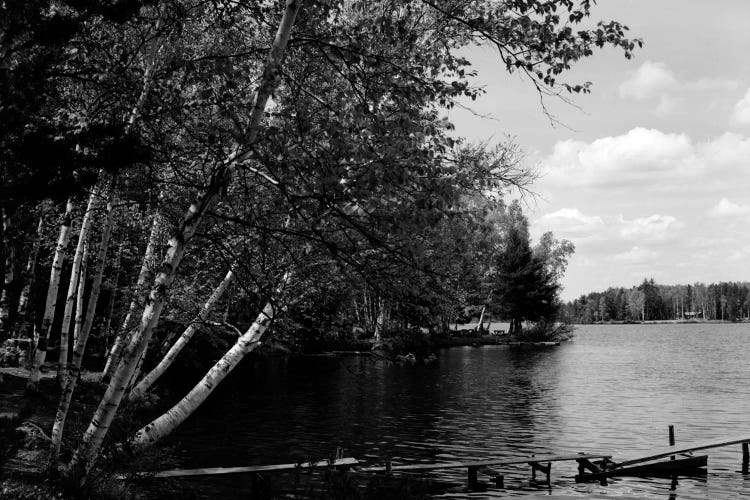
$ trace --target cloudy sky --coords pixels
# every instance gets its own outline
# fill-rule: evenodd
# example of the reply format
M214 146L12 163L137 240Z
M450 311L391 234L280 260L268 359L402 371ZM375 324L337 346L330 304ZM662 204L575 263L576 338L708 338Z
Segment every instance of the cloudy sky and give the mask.
M530 164L537 165L544 174L534 187L539 197L528 209L534 237L548 230L575 243L577 250L568 267L563 296L566 300L611 286L633 286L649 276L664 284L750 280L750 28L750 0L599 0L592 17L618 20L630 26L632 36L644 39L644 46L630 62L614 50L606 50L579 64L568 76L568 82L593 81L592 94L574 98L575 107L549 98L544 104L562 125L552 125L544 113L533 87L516 76L508 76L490 49L475 50L470 54L487 94L471 106L475 114L457 108L449 114L460 135L474 139L497 141L510 134L525 150Z

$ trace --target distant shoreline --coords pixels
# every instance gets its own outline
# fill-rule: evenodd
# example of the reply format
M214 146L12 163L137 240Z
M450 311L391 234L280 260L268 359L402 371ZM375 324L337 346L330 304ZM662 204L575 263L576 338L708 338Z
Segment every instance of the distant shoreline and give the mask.
M728 320L698 320L693 319L689 320L658 320L636 321L604 321L606 322L599 321L591 323L575 323L576 326L589 325L618 325L641 324L645 325L652 324L656 325L663 324L735 324L748 323L747 321L735 322Z

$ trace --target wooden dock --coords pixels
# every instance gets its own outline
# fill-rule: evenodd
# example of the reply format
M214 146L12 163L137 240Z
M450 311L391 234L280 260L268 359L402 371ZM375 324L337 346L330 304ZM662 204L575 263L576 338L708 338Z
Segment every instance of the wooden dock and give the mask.
M664 447L650 451L639 457L618 462L617 465L621 467L655 460L679 454L686 454L708 449L724 447L741 444L743 453L743 462L745 462L745 457L748 451L748 443L750 443L750 436L741 436L729 438L690 444L677 447Z
M527 464L531 467L532 480L536 481L536 472L538 471L546 475L546 484L550 484L551 466L553 462L588 460L609 460L611 455L578 453L567 455L553 455L531 456L506 459L499 458L491 459L445 462L395 465L388 463L384 466L357 468L359 472L381 473L404 472L419 472L444 469L466 469L468 488L477 488L479 472L489 475L498 486L502 488L504 477L491 467Z
M343 457L343 450L339 448L334 458L313 462L209 468L168 470L154 473L139 473L132 477L170 478L247 473L255 477L262 473L272 473L296 470L307 470L331 468L365 474L415 473L447 469L465 469L467 473L467 484L469 489L479 489L478 473L486 474L498 487L503 487L504 476L494 468L506 466L528 464L531 468L532 481L536 481L537 472L545 475L546 485L550 484L551 467L554 462L576 461L579 472L575 481L601 480L605 482L608 477L628 475L645 476L656 476L694 473L707 465L707 455L693 456L696 451L730 446L740 444L742 452L742 474L748 474L750 435L682 445L678 447L674 446L673 426L670 426L670 442L672 446L652 450L638 457L616 462L612 460L612 455L584 453L549 455L534 455L510 458L494 458L428 463L394 464L389 461L382 465L364 465L354 457ZM672 460L658 461L667 457Z
M250 473L254 474L267 472L281 472L293 470L298 468L307 469L317 469L330 467L347 468L354 466L360 463L356 458L347 457L346 458L289 464L260 465L233 467L206 468L169 470L153 473L138 473L137 476L143 477L162 478L193 477L211 475L216 475L246 473ZM121 480L125 476L120 476Z
M678 447L674 446L674 439L673 426L670 426L670 446L652 450L638 457L617 462L605 460L598 463L594 463L587 459L579 459L579 473L576 477L576 481L602 480L608 477L629 475L644 476L656 476L685 473L694 473L700 469L707 466L708 455L694 456L693 452L724 447L741 444L742 456L741 474L748 474L748 468L750 461L750 452L749 448L750 436L742 436L682 445ZM656 461L669 457L670 461Z

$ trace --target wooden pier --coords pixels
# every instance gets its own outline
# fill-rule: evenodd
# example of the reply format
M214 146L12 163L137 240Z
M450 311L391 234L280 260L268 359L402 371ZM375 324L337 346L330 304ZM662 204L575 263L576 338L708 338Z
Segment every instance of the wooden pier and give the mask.
M675 447L674 442L674 428L670 425L669 432L670 447L651 450L638 457L617 462L605 460L597 464L585 459L579 460L579 475L575 477L578 482L593 480L601 480L609 477L629 475L642 476L659 476L684 473L693 473L702 468L707 466L708 455L695 456L693 452L731 446L740 444L742 456L741 469L741 474L748 474L750 459L750 435L733 437L683 445ZM655 462L668 457L669 461Z
M491 467L527 464L531 467L532 480L536 482L536 472L538 471L546 475L546 484L550 485L551 466L553 462L588 460L598 459L603 460L611 459L611 455L578 453L579 454L531 456L507 459L490 459L416 464L394 465L388 463L384 466L358 468L359 472L379 473L406 472L419 472L446 469L467 469L467 483L469 488L476 488L478 484L478 473L480 472L491 477L493 482L500 487L503 487L504 477Z
M670 476L686 474L705 473L708 455L692 455L697 451L737 445L741 445L742 459L742 474L748 474L750 435L715 440L685 445L675 446L673 429L670 425L670 447L652 450L637 457L615 462L610 454L583 453L556 455L534 455L511 458L494 458L428 463L394 464L388 461L381 465L366 465L352 457L343 457L343 449L337 449L335 458L313 462L249 466L170 470L153 473L140 473L130 477L171 478L246 473L256 477L262 473L274 473L297 470L335 469L363 474L390 475L394 473L416 473L447 469L466 469L467 487L472 490L481 488L478 478L479 473L487 476L499 487L504 487L504 477L496 468L507 466L527 464L531 469L531 480L537 482L537 473L543 473L546 485L551 485L551 469L554 462L576 461L579 473L575 478L576 482L589 481L604 481L608 478L618 476Z

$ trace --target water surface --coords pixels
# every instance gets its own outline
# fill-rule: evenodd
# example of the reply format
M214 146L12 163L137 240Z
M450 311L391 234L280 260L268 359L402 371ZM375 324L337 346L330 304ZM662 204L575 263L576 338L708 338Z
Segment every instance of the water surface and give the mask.
M389 457L397 464L494 457L577 452L602 452L622 460L667 444L667 425L674 424L677 444L750 434L750 344L750 324L688 324L684 325L624 325L579 327L574 341L558 347L536 350L497 346L455 348L439 351L436 364L405 367L365 358L304 358L274 359L242 364L196 415L187 421L167 443L176 445L177 462L186 467L208 467L282 463L329 457L337 446L345 447L347 455L375 463ZM750 479L738 473L741 459L740 445L709 451L709 475L678 480L625 478L611 481L607 486L575 483L572 478L577 470L576 462L552 464L552 486L530 484L528 467L504 468L506 488L464 497L639 498L744 498L750 495ZM435 472L437 478L464 480L465 470Z

